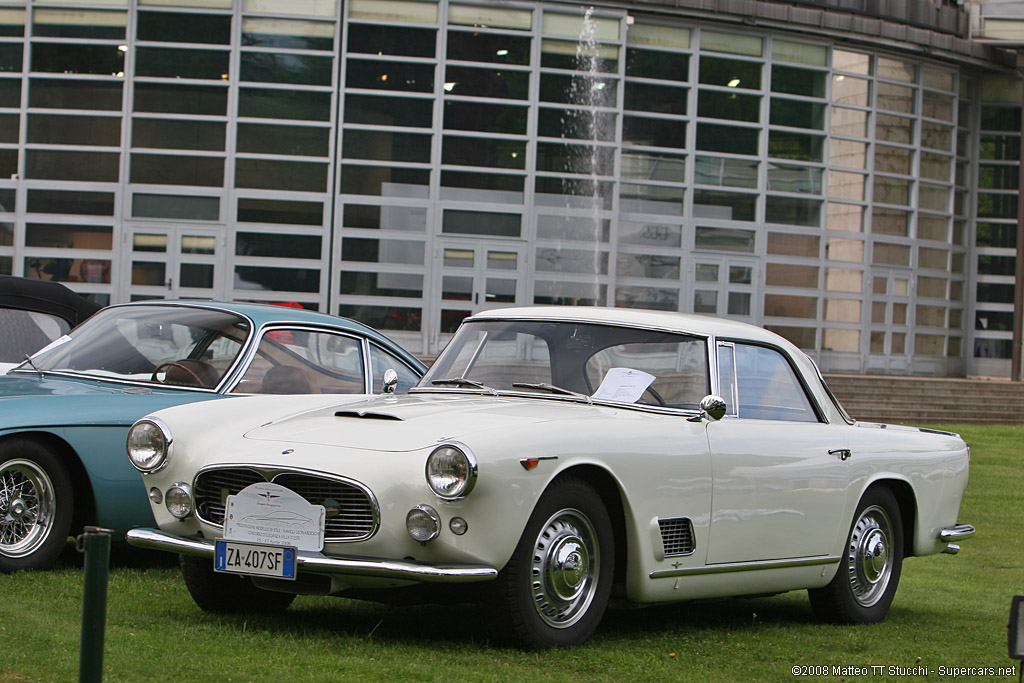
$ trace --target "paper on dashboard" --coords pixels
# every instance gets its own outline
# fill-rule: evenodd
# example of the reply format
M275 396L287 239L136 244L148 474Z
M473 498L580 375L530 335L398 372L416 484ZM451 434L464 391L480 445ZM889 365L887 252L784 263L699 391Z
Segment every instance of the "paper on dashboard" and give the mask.
M606 374L600 386L591 397L595 399L608 400L630 403L636 402L656 378L654 375L638 370L627 368L610 368Z

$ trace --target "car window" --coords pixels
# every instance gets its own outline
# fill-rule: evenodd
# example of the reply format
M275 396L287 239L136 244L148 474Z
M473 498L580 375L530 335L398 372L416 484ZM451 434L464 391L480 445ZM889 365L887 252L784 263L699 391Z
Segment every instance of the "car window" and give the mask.
M69 331L70 327L68 323L59 317L37 312L0 308L0 329L4 330L0 337L0 362L22 362L27 354L32 354Z
M657 341L620 344L602 350L590 357L586 365L587 378L591 387L596 390L614 368L639 371L654 376L649 386L634 402L645 404L664 404L671 407L693 409L698 408L701 400L708 392L707 356L703 339L682 338L678 341Z
M106 309L96 314L79 326L60 342L33 357L34 366L45 371L68 371L91 374L107 378L146 381L213 388L235 360L249 334L249 324L240 316L224 311L185 307L133 305ZM168 378L164 372L168 363L187 364L188 370L180 368L184 379Z
M417 384L420 376L394 355L371 343L370 348L370 355L372 375L372 392L377 393L382 390L384 372L388 369L394 369L398 376L398 383L395 390L396 393L404 393Z
M710 390L706 339L683 334L607 325L548 321L472 321L463 325L421 382L420 387L466 387L465 379L499 391L535 391L548 396L559 393L550 387L528 385L548 385L603 400L634 404L658 405L693 410Z
M432 381L455 377L467 378L497 389L513 389L513 383L552 383L551 361L548 341L527 328L517 329L513 324L481 324L461 327L458 337L446 347L445 364L431 369Z
M809 399L792 366L778 350L766 347L737 343L724 343L719 346L719 376L721 391L726 402L728 414L750 419L815 422L818 418Z
M329 332L300 329L274 329L264 333L251 364L231 393L278 394L337 393L341 395L366 392L362 346L360 338Z

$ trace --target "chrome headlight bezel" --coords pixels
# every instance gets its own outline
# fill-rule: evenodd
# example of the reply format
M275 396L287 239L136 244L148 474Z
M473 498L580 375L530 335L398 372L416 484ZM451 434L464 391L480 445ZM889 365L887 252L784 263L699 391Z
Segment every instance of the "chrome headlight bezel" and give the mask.
M158 418L150 416L141 419L135 422L130 429L126 441L126 450L131 464L137 469L145 474L156 472L167 465L173 446L173 438L167 424ZM145 455L144 446L150 447L151 455Z
M425 467L426 482L431 490L438 498L448 501L460 500L468 496L475 486L478 474L478 462L474 454L466 445L459 442L450 441L440 444L428 456Z

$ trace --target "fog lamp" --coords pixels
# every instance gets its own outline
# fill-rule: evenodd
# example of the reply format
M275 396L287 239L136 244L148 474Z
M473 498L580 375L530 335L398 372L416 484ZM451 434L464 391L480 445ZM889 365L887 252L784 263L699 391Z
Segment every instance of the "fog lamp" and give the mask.
M468 522L464 519L460 517L453 517L449 523L449 527L452 532L457 535L464 535L468 530Z
M153 504L160 505L163 501L163 495L159 488L154 487L149 490L149 498Z
M165 496L165 504L169 513L176 518L183 519L191 515L193 511L192 494L191 487L186 483L182 482L178 482L169 487Z
M417 505L408 512L406 520L407 530L411 537L418 542L425 543L437 537L439 533L441 524L439 515L430 505Z

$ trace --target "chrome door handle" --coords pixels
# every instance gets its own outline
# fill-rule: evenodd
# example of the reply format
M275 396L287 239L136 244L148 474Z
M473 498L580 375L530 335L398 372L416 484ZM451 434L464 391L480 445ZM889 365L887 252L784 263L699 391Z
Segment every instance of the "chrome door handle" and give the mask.
M845 461L851 457L852 457L852 452L848 449L833 449L828 451L829 455L838 455L841 461Z

